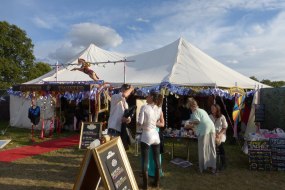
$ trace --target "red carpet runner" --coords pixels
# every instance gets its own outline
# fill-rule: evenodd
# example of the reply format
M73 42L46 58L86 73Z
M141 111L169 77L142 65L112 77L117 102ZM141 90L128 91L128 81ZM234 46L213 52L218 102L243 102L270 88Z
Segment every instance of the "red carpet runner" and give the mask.
M11 149L5 151L1 151L0 154L0 162L11 162L24 158L41 154L53 151L58 149L63 148L74 146L79 144L79 135L75 135L69 137L52 140L29 146L25 146L17 148Z

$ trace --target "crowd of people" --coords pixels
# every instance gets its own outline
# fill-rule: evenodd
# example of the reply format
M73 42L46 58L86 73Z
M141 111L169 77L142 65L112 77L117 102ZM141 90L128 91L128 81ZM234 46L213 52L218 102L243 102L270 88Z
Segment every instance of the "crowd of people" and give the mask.
M226 165L225 152L223 145L226 139L226 130L228 125L224 115L221 112L220 106L216 104L212 105L210 115L204 110L199 107L197 101L193 98L188 98L185 107L191 110L191 113L185 123L184 128L194 130L196 133L198 141L198 150L199 170L202 174L205 170L209 170L214 174L217 172L216 161L217 156L216 151L216 147L221 159L221 166L219 170L224 169ZM137 125L142 128L142 132L140 140L141 148L141 161L143 189L148 189L149 183L148 176L154 176L154 180L153 187L160 187L160 178L163 174L161 167L161 138L159 134L159 129L165 126L165 122L162 108L163 96L151 91L146 98L146 104L141 107L137 121ZM122 136L122 124L126 123L127 124L131 122L132 118L130 117L124 117L124 113L128 108L127 98L133 93L134 89L131 85L125 84L121 88L120 93L113 95L111 99L111 107L108 125L108 134L111 136L121 136L122 139L127 137Z

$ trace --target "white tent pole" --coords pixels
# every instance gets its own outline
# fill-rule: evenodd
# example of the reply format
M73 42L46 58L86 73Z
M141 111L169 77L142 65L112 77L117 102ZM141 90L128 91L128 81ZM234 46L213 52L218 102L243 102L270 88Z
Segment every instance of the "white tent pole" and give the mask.
M58 80L58 60L56 63L56 83Z
M126 82L126 62L124 62L124 85Z

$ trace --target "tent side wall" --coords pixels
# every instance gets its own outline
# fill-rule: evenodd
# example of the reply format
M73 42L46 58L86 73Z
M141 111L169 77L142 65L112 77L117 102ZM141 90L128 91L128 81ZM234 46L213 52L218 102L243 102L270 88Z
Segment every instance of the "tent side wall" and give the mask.
M10 95L10 126L22 128L31 128L31 123L28 117L28 110L31 105L31 101L24 98L12 95Z
M28 117L28 111L31 105L31 100L27 99L24 97L20 97L12 95L10 95L10 126L22 128L31 128L31 122L29 118ZM54 111L53 107L49 104L48 103L44 106L45 110L44 111L41 105L45 100L37 100L37 105L41 107L41 120L39 124L38 123L38 128L39 130L42 126L43 117L44 119L44 128L47 129L52 125L53 128L54 126L54 122L53 124L52 120L54 117ZM50 102L50 98L45 101Z
M271 130L275 128L281 128L285 131L285 124L284 126L285 120L285 88L263 88L265 89L261 89L260 98L260 102L261 104L265 104L265 121L263 122L261 127L264 128Z

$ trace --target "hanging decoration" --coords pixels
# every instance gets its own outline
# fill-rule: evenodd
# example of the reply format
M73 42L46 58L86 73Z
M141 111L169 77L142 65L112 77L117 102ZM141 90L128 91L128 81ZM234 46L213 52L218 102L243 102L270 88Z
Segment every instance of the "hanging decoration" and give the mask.
M165 96L171 95L175 95L175 97L184 96L193 96L197 95L202 96L209 96L213 95L222 97L228 99L232 99L236 97L227 90L218 88L207 88L207 89L200 87L188 87L172 84L168 82L163 82L157 85L145 87L135 87L135 94L138 96L146 97L152 90ZM80 85L97 84L90 90L81 90L76 87L72 88L57 87L61 89L61 92L47 91L42 90L36 92L36 97L42 96L46 96L53 95L57 94L59 98L63 97L70 101L76 101L77 104L85 99L96 100L96 93L105 90L108 92L109 96L111 96L120 92L120 88L111 88L109 84L100 84L99 80L97 83L92 82L89 81L85 82L67 82L63 83L59 82L58 83L52 82L45 83L45 85L53 85L57 84L59 87L61 84L70 85ZM23 91L13 91L11 87L10 89L6 90L8 94L20 97L24 97L29 99L33 96L32 92L27 91L21 92ZM245 97L253 96L256 90L250 90L252 91L245 92ZM76 90L78 91L71 91Z
M232 116L234 124L234 137L237 138L237 128L238 124L241 120L243 108L244 108L244 104L245 96L240 96L236 94L235 99L235 104L233 110Z

